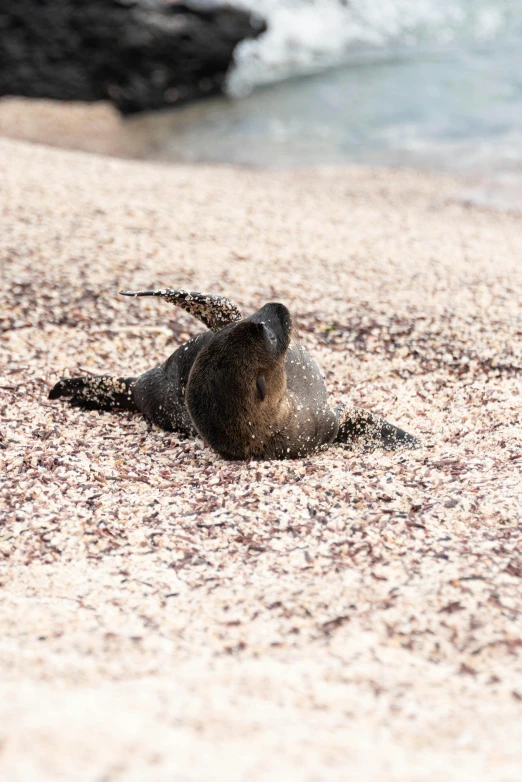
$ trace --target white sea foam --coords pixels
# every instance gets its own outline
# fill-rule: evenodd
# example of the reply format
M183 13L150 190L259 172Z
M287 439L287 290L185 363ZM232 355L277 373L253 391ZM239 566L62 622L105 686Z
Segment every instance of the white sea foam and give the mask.
M493 37L508 24L513 13L520 12L519 0L455 0L451 2L434 0L234 0L234 5L249 9L267 22L268 30L257 39L243 41L235 50L235 64L228 75L228 90L231 95L238 97L249 93L255 86L310 73L345 62L362 50L377 49L394 45L420 45L439 46L463 39L482 40Z

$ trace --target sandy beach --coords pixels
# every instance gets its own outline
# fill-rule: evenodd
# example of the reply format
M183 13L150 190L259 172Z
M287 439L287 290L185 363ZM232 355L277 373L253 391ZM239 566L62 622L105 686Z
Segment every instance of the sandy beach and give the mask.
M441 782L520 782L522 765L522 381L521 214L476 207L462 199L463 182L444 176L353 167L284 172L144 163L0 138L0 463L0 777L3 782L266 782ZM47 399L48 390L63 374L137 374L157 364L202 326L183 312L155 300L123 300L120 288L182 287L230 296L248 314L269 300L287 303L295 318L302 341L323 369L332 399L374 409L423 440L419 451L361 453L336 447L298 462L226 463L201 443L153 429L139 415L86 413Z

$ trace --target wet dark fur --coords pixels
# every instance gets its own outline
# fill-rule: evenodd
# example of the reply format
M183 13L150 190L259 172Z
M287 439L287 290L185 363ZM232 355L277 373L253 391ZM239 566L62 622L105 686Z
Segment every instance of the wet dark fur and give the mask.
M226 459L275 459L300 457L334 442L393 448L416 445L416 439L368 411L347 407L329 408L326 387L319 369L306 351L292 340L292 320L289 312L283 304L269 303L249 317L238 321L235 313L227 325L219 325L182 345L161 365L136 378L95 377L63 379L50 392L51 399L69 395L72 405L89 409L110 410L120 408L139 411L161 428L193 435L197 432L207 444Z

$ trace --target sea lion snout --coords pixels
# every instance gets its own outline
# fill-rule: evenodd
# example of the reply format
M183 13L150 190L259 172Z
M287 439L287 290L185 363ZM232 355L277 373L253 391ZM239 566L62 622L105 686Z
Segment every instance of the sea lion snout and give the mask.
M275 353L278 355L285 354L290 343L292 328L292 319L289 310L285 305L276 302L272 302L265 305L259 310L251 316L245 320L258 324L262 324L265 328L265 337L269 343L271 343Z

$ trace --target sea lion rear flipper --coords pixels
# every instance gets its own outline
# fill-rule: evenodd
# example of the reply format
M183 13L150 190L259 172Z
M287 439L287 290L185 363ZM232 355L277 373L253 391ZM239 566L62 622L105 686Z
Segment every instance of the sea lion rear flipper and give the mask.
M148 296L162 297L168 302L180 307L204 323L210 330L217 332L229 324L242 320L242 314L236 304L227 298L216 295L207 295L197 292L167 288L158 290L149 290L133 292L129 291L120 291L121 295L137 297Z
M361 408L341 405L335 409L339 425L339 429L334 442L359 446L369 450L379 447L391 450L395 450L403 447L410 448L420 447L420 441L416 438L403 430L389 423L381 417Z
M69 397L69 401L72 406L85 409L110 411L116 409L122 409L134 411L138 410L133 397L133 388L136 378L119 378L108 376L83 376L85 377L62 378L51 390L48 396L49 399L56 399L62 397Z

